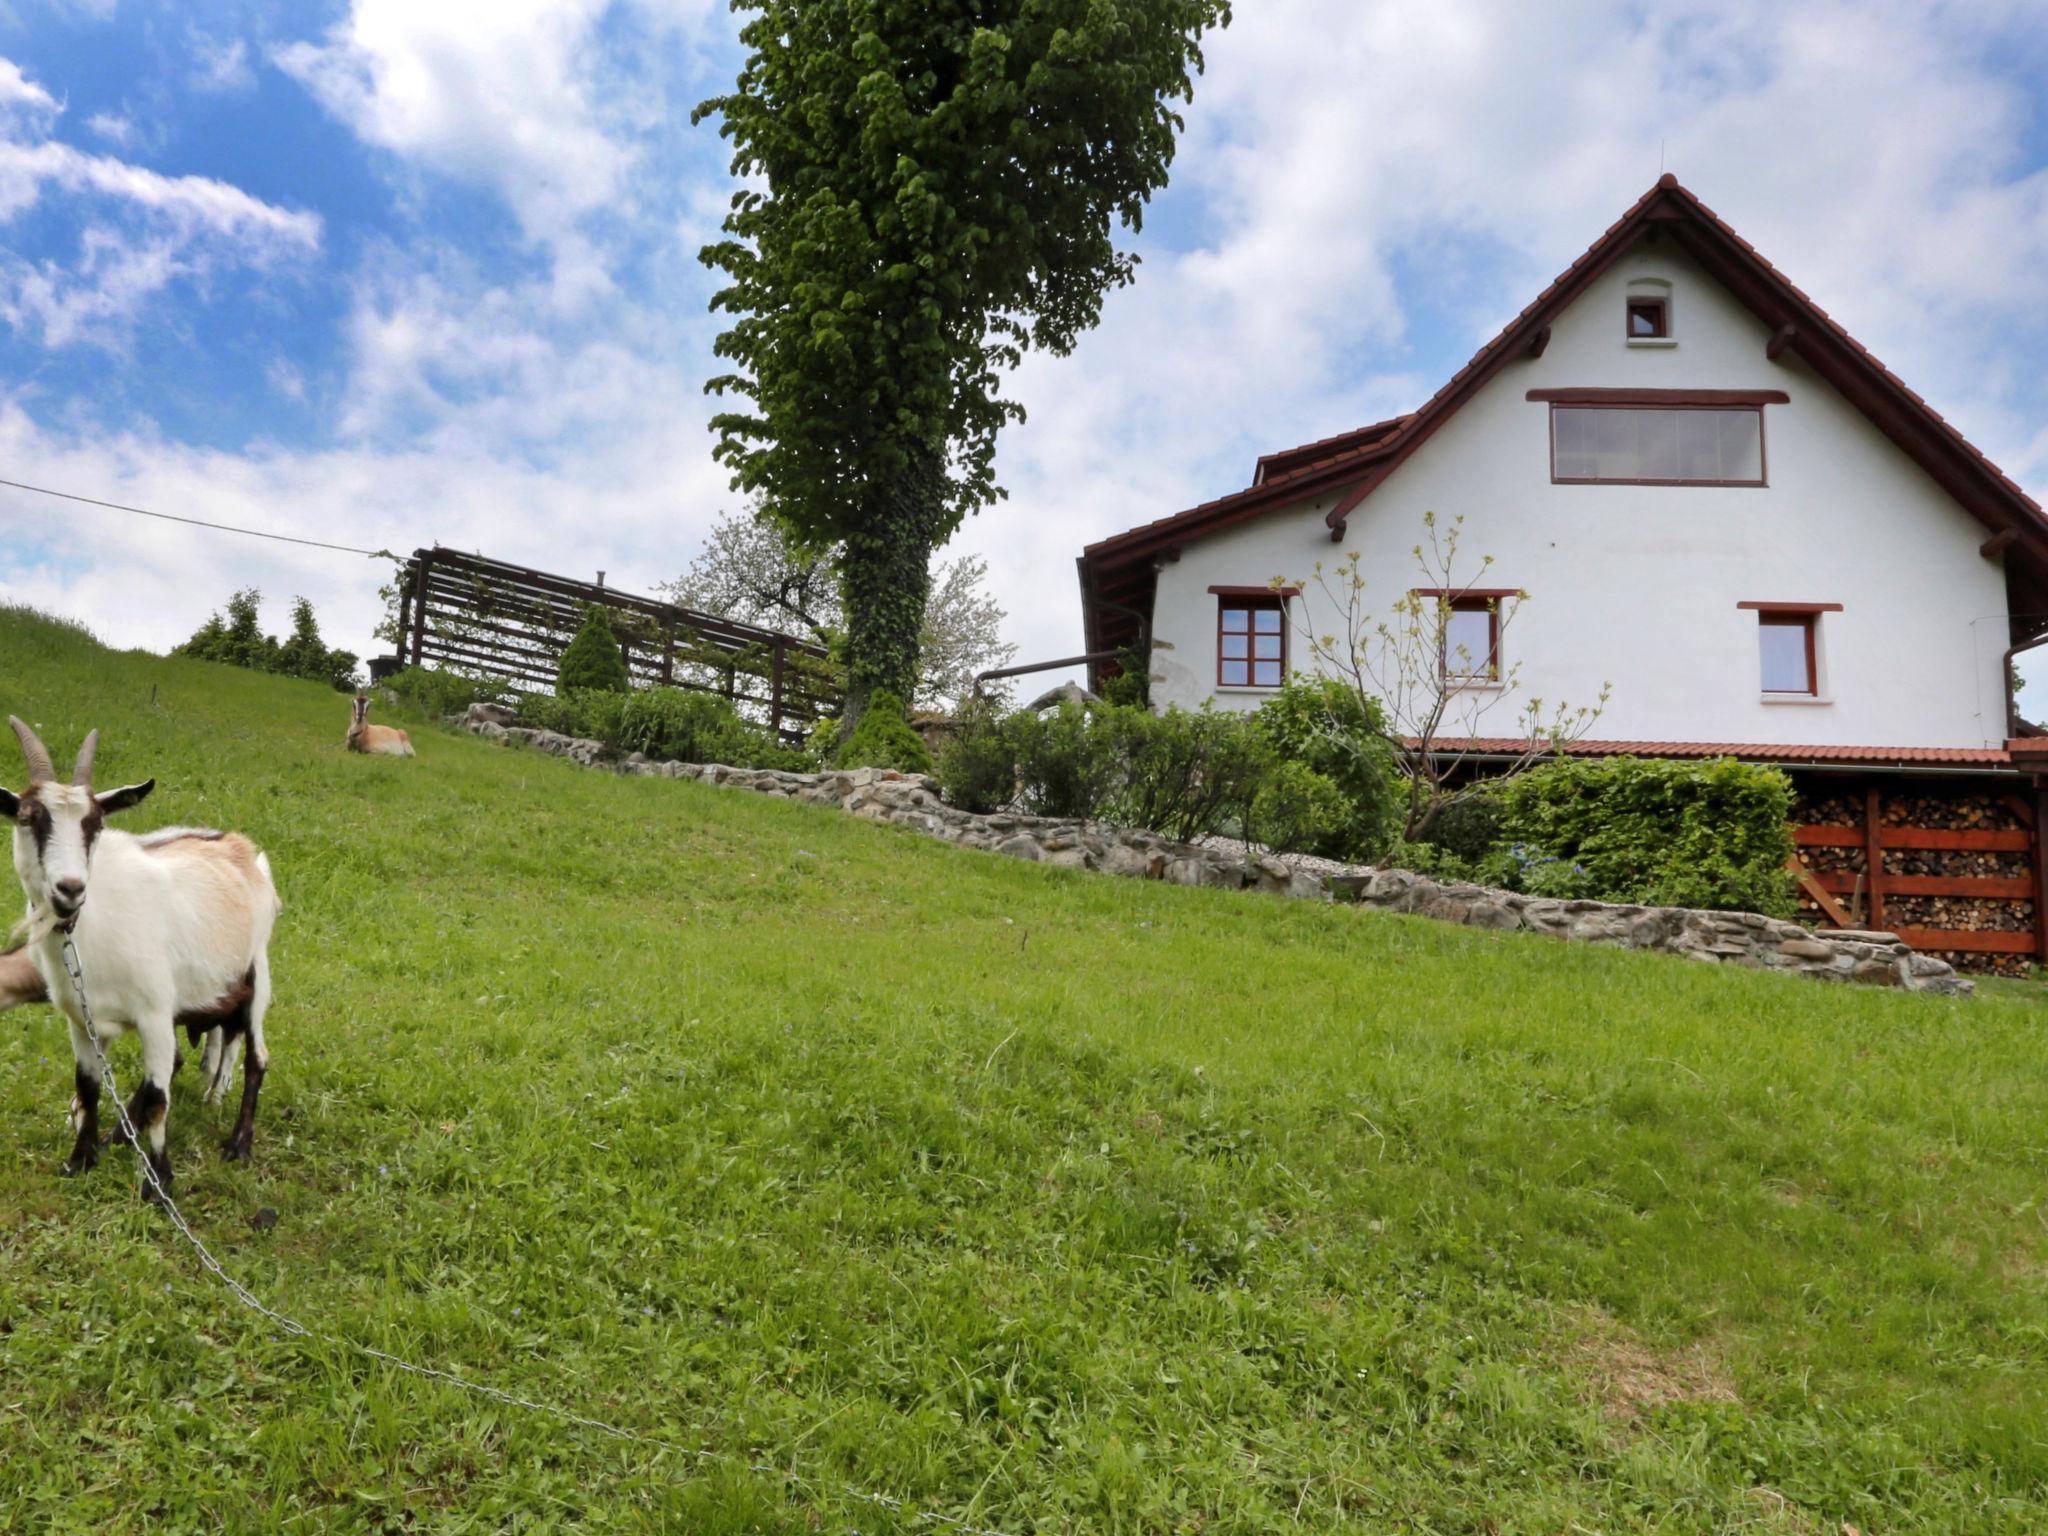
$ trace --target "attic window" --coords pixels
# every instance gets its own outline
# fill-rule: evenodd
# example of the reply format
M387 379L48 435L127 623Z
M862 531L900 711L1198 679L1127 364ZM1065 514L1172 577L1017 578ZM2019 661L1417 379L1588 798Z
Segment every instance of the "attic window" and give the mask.
M1631 341L1668 339L1670 334L1668 301L1662 298L1632 297L1626 301L1626 336Z

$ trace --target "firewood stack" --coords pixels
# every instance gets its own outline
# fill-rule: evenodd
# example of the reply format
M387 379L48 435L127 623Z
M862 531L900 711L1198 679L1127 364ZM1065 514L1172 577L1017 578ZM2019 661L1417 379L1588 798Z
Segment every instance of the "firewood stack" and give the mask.
M1901 780L1880 785L1878 819L1882 826L1961 831L2026 832L2025 800L2008 788L1924 780ZM2033 900L2017 897L1888 892L1883 896L1883 928L2032 934L2035 924ZM1891 848L1884 852L1884 875L1960 879L1992 878L2031 881L2033 870L2029 853L2012 850ZM1865 827L1868 812L1867 788L1823 781L1803 786L1794 810L1797 824L1812 827ZM1947 949L1924 943L1921 947L1962 969L1980 973L2025 974L2034 962L2032 955ZM1801 861L1814 873L1853 876L1866 871L1866 852L1862 846L1809 846L1800 848ZM1818 928L1834 924L1803 889L1799 894L1800 920ZM1861 920L1868 921L1870 904L1867 888L1834 898Z

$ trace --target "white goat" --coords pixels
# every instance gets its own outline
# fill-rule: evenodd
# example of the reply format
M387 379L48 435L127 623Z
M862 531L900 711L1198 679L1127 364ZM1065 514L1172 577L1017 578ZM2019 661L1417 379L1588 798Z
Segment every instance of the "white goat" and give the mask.
M61 951L67 934L76 947L94 1023L102 1041L132 1028L141 1039L144 1075L127 1108L165 1192L173 1180L165 1148L170 1079L179 1062L175 1029L184 1025L194 1042L205 1036L206 1101L215 1103L225 1092L236 1058L247 1048L238 1121L223 1150L230 1161L248 1157L260 1089L269 1061L262 1028L271 993L267 947L279 905L266 857L241 835L175 826L139 837L103 829L104 816L138 804L155 787L153 779L96 795L90 786L97 731L85 738L69 785L57 783L49 752L26 723L9 717L27 760L29 783L19 795L0 788L0 811L14 820L13 859L28 903L26 947L0 957L0 1007L48 998L67 1016L75 1062L74 1146L63 1172L80 1174L97 1162L100 1067ZM33 983L21 968L23 955L35 973Z
M407 733L401 729L368 724L367 716L371 700L360 694L354 697L351 724L345 740L347 750L360 753L413 757L415 753Z

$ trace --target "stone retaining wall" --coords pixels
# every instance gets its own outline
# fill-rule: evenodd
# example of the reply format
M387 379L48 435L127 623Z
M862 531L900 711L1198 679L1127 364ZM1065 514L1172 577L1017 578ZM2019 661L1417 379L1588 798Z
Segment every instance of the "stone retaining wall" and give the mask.
M1182 844L1142 830L1008 813L977 815L945 805L930 777L873 769L805 773L651 761L638 753L617 761L601 743L515 725L504 707L479 703L458 721L477 734L628 775L686 779L840 809L861 818L902 826L948 842L1037 862L1183 885L1260 891L1303 899L1344 901L1492 930L1517 930L1571 940L1664 951L1696 960L1943 994L1967 994L1972 987L1945 962L1913 951L1889 933L1811 931L1796 923L1755 915L1537 898L1474 885L1439 881L1410 871L1353 866L1331 875L1314 875L1275 855Z

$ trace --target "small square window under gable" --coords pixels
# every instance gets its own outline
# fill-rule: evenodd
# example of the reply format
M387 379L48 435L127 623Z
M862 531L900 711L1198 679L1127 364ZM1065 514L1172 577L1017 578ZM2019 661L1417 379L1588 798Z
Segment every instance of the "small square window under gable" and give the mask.
M1444 682L1457 686L1498 684L1502 679L1501 656L1502 603L1526 596L1518 589L1455 589L1414 589L1413 596L1435 602L1439 622L1440 674Z
M1673 323L1673 302L1672 283L1662 278L1639 278L1629 281L1624 298L1624 332L1626 344L1631 347L1670 347L1676 345L1676 335Z

